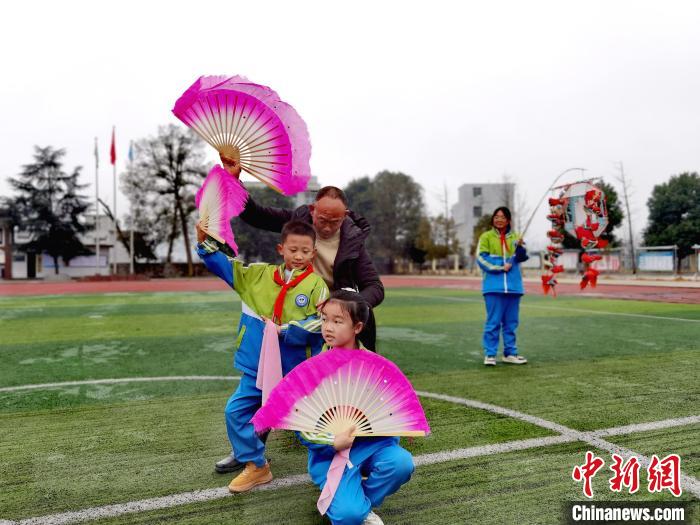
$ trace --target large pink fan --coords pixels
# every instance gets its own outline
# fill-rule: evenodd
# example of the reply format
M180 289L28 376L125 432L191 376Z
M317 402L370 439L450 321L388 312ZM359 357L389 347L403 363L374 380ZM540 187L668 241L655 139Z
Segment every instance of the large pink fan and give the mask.
M431 431L417 396L410 383L394 363L372 352L359 350L334 349L307 360L292 370L272 391L267 401L251 420L257 433L272 428L335 435L352 427L356 427L355 436L423 436ZM332 501L346 466L350 464L350 449L336 453L329 467L326 482L317 503L318 512L325 514Z
M395 364L383 357L369 351L338 349L333 349L308 360L295 367L272 391L268 401L255 415L252 420L257 433L272 428L336 434L356 425L355 436L425 436L430 430L422 408L415 392L410 383Z
M177 100L172 112L224 156L240 161L241 168L277 191L290 196L306 189L310 175L309 158L312 150L306 125L294 108L279 99L277 93L268 87L252 83L243 77L202 76Z
M220 166L216 165L210 171L196 195L195 203L199 211L201 228L210 236L220 243L229 245L237 256L238 250L234 238L230 223L231 218L239 215L244 208L248 197L248 193L238 180L233 177Z

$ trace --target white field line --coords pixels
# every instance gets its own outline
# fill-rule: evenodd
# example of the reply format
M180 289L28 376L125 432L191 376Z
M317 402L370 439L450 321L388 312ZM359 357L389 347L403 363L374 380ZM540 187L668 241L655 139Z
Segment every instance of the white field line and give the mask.
M642 455L603 440L600 436L620 435L632 432L660 429L696 423L700 423L700 415L648 423L609 428L591 432L581 432L538 417L483 402L428 392L418 391L420 396L463 405L519 419L559 433L559 435L460 449L417 456L413 459L417 466L431 465L460 459L490 455L566 443L581 441L600 449L619 454L625 458L636 456L644 468L648 466L650 459ZM219 499L230 496L228 489L224 487L189 492L142 500L24 519L19 521L0 520L0 525L60 525L117 516L124 514L162 509L192 503ZM273 480L270 484L259 487L253 490L270 490L309 483L310 479L306 473ZM681 474L682 489L700 498L700 482L695 478Z
M604 440L601 436L610 436L626 434L631 432L669 428L682 425L700 423L700 416L692 416L636 425L629 425L596 431L580 431L534 416L506 408L474 400L465 399L457 397L418 391L418 395L459 404L522 420L532 424L558 432L563 436L571 437L571 441L581 441L600 449L617 454L627 459L633 456L637 457L642 468L647 468L650 462L650 458L630 450ZM684 491L689 492L700 498L700 481L691 476L681 474L682 487Z
M555 306L533 305L521 303L521 308L530 308L557 311L562 311L580 313L640 318L662 320L667 320L696 323L700 323L700 319L694 319L666 316L660 316L645 314L641 314L584 309ZM430 299L439 299L449 301L460 302L483 303L483 301L479 299L456 297L436 296L408 293L403 294L394 294L410 297L414 297Z
M87 380L37 384L32 384L0 388L0 393L5 392L11 392L27 390L46 389L74 386L104 384L115 384L139 382L183 381L207 381L230 380L239 380L240 376L163 376L159 377L143 377L125 378L107 379Z
M679 321L683 322L700 323L700 319L694 319L665 316L658 316L654 315L604 311L584 309L574 308L563 308L552 306L533 305L527 304L523 304L520 306L528 308L541 309L559 311L567 311L571 312L593 314L602 315L619 316L639 318L650 319Z

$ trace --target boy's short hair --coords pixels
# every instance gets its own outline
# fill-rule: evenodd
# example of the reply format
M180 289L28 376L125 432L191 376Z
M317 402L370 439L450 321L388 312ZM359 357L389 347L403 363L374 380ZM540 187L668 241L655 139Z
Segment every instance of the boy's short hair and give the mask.
M289 235L297 235L310 237L315 245L316 239L316 233L312 225L306 222L297 220L293 220L284 224L281 233L281 243L284 243Z
M315 199L316 203L323 198L326 197L338 199L343 203L346 208L348 207L348 201L346 196L344 192L339 188L332 186L326 186L317 191Z

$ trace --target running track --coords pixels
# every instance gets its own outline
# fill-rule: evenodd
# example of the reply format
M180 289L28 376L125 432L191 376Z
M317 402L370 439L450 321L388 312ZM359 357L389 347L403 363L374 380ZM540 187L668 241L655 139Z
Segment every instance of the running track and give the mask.
M228 288L220 279L210 278L186 279L156 279L145 281L84 282L69 281L63 282L17 281L6 283L0 282L0 297L22 295L47 295L146 292L179 292L222 291ZM557 289L560 295L570 295L654 301L689 304L700 304L700 285L693 283L684 284L675 282L646 284L620 284L618 280L615 284L600 283L596 289L580 292L577 284L573 282L560 283ZM400 276L382 276L386 288L409 287L442 288L479 291L482 279L474 277ZM532 294L542 294L540 286L536 281L526 281L526 292Z

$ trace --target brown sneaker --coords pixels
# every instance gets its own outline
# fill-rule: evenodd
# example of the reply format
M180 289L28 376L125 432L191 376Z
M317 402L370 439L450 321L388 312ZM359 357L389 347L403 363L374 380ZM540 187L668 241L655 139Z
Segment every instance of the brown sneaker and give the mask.
M232 480L228 487L230 492L234 493L238 493L247 491L258 485L264 484L270 482L273 478L268 462L263 467L258 467L252 462L248 462L242 472Z

